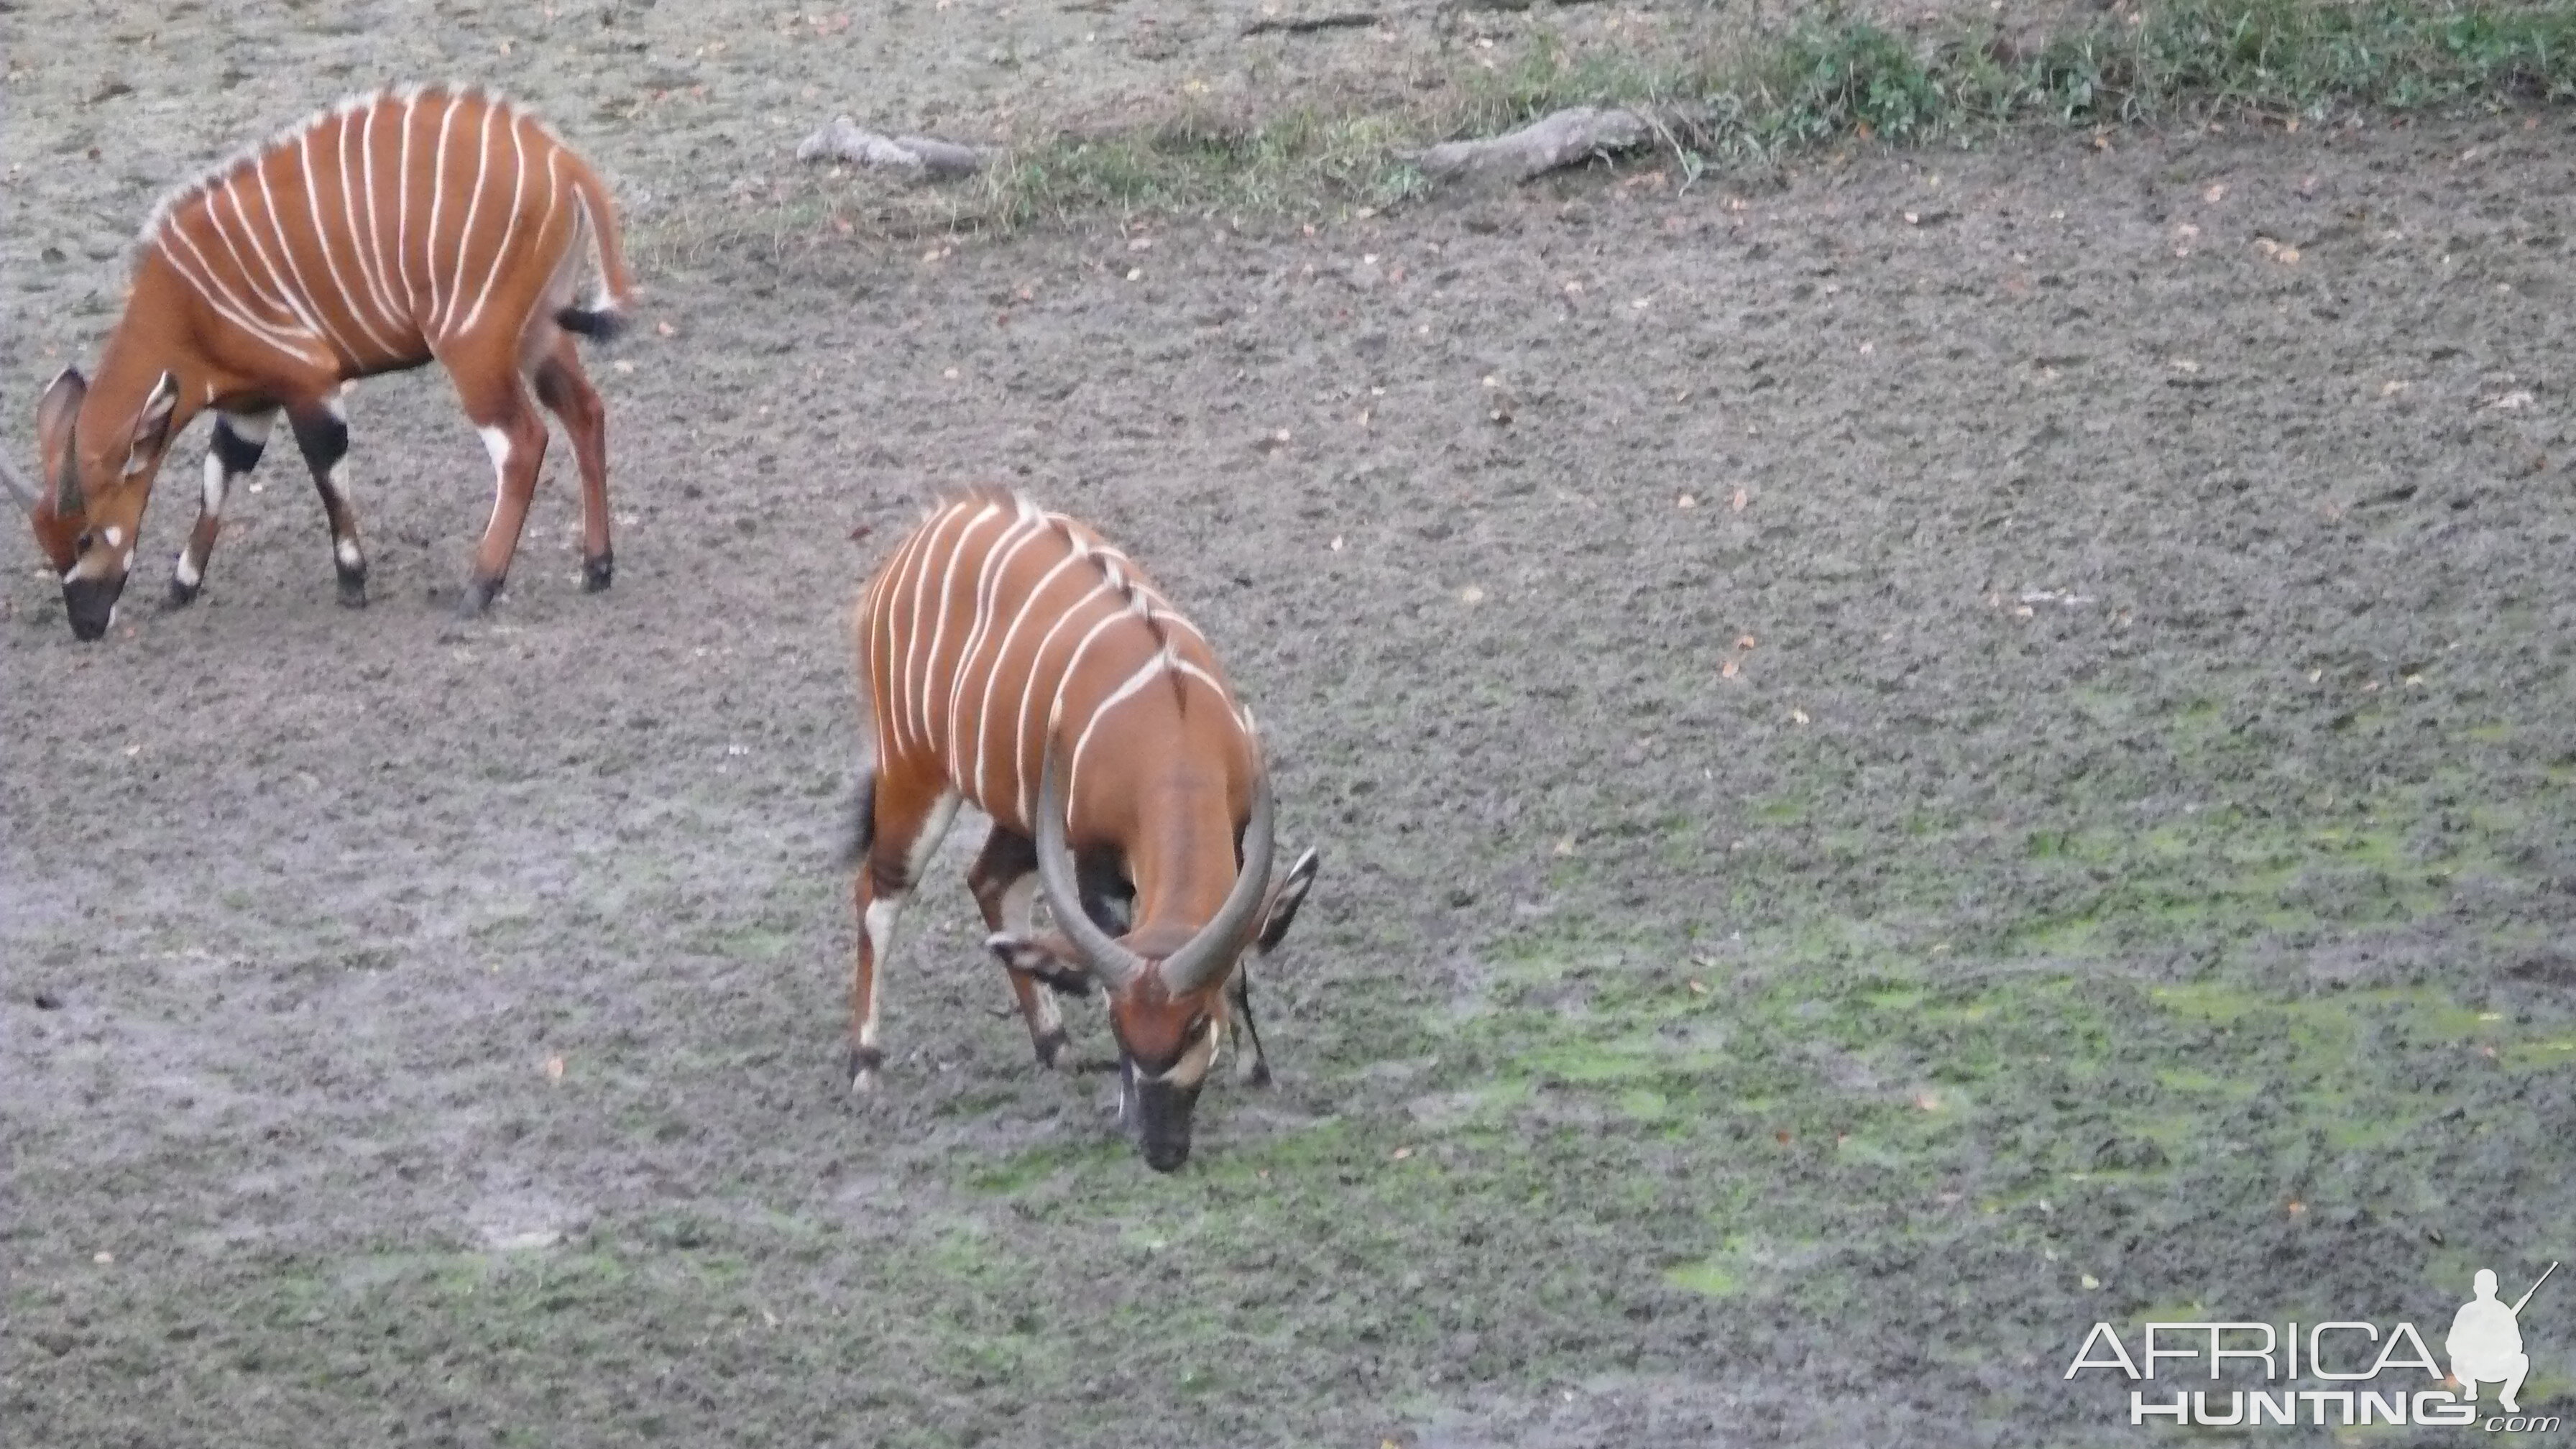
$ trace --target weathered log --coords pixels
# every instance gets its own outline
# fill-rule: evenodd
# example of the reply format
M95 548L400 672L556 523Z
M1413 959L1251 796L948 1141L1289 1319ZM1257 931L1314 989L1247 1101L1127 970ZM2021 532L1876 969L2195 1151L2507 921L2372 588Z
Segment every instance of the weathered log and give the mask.
M1415 161L1426 177L1434 181L1477 181L1501 185L1514 184L1581 161L1637 150L1652 141L1653 127L1645 118L1630 110L1576 107L1551 114L1518 130L1492 138L1444 143L1422 152Z
M973 147L935 138L912 136L890 137L863 129L845 115L800 142L796 152L798 161L843 160L866 167L894 170L935 179L951 179L972 174L982 166L983 154Z
M1377 12L1347 11L1300 17L1266 18L1256 20L1243 27L1241 34L1246 37L1272 33L1309 34L1331 29L1369 27L1378 24L1383 17Z

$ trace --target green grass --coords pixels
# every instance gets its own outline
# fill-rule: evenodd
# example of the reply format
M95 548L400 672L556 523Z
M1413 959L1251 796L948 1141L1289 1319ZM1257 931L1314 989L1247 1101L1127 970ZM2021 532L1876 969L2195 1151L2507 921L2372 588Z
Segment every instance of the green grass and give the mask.
M1904 34L1865 18L1826 13L1762 32L1715 28L1656 54L1577 49L1543 30L1492 69L1462 63L1414 100L1324 97L1249 118L1222 116L1187 98L1172 113L1017 148L963 186L917 188L872 215L870 227L912 233L1062 221L1083 213L1269 215L1384 209L1428 189L1412 158L1437 141L1496 135L1563 106L1630 106L1653 118L1660 155L1691 178L1712 167L1771 168L1815 149L1874 139L1899 144L1971 144L2015 125L2099 128L2229 117L2320 121L2341 113L2562 102L2576 97L2576 8L2524 0L2163 0L2136 12L2080 7L2051 35L2018 39L1980 19ZM684 252L706 245L708 229L756 234L779 248L835 227L847 231L869 193L824 190L740 216L694 214L663 223L675 235L645 242Z

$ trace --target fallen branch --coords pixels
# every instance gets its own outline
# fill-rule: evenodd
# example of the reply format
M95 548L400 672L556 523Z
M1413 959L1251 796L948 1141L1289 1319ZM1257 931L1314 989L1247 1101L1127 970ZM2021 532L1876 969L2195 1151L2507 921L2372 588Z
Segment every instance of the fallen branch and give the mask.
M1642 148L1650 142L1654 130L1647 119L1630 110L1578 107L1555 112L1518 130L1493 138L1445 143L1427 149L1414 160L1426 177L1434 181L1471 180L1503 185L1515 184L1563 167Z
M973 147L934 138L911 136L889 137L863 129L845 115L801 142L795 151L798 161L844 160L860 166L901 171L920 178L949 179L971 175L981 167L984 155Z
M1242 29L1241 34L1246 37L1270 33L1302 34L1340 28L1362 28L1377 25L1382 17L1376 12L1336 12L1312 17L1269 18L1253 21Z

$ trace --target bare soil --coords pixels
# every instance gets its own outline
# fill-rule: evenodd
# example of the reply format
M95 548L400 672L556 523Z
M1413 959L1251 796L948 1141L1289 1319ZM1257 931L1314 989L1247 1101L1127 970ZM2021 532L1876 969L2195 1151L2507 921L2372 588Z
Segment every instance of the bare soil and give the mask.
M660 6L211 9L21 7L7 16L6 391L28 401L112 321L120 244L156 189L339 89L428 71L505 83L617 176L654 269L639 332L593 356L611 411L619 583L584 597L562 444L501 608L461 643L438 639L486 505L484 460L434 371L360 387L352 459L377 602L336 608L320 507L283 446L237 505L194 609L157 615L147 569L108 643L80 646L23 536L0 583L0 1142L8 1161L0 1434L10 1445L2091 1443L2128 1441L2125 1385L2060 1375L2093 1321L2358 1318L2442 1325L2481 1265L2516 1283L2576 1251L2576 681L2570 678L2576 119L2561 111L2384 127L2022 140L1985 154L1853 152L1756 184L1641 170L1307 226L1206 219L891 244L783 222L775 244L687 245L686 206L724 207L865 80L885 124L1000 112L1047 76L1114 107L1198 52L1128 68L1147 30L1223 36L1252 6L906 7L848 33L668 0ZM886 987L888 1088L854 1104L837 1081L852 922L833 854L857 739L843 613L861 578L937 489L997 478L1099 522L1208 629L1273 742L1288 846L1321 845L1326 876L1259 992L1278 1088L1212 1087L1190 1171L1156 1178L1113 1135L1103 1079L1037 1074L961 882L971 823L932 869ZM2537 1367L2524 1405L2569 1410L2576 1295L2541 1296L2522 1319ZM191 516L196 440L166 473L142 556L167 560ZM958 80L977 53L1037 33L1015 73Z

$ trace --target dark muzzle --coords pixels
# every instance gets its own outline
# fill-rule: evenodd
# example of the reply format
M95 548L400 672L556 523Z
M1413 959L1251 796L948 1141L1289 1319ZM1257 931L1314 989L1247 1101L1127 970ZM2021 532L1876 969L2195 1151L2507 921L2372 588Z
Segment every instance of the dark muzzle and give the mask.
M1190 1156L1194 1109L1200 1086L1183 1087L1142 1078L1131 1060L1124 1064L1121 1119L1153 1171L1169 1173L1183 1166Z
M77 638L84 641L94 641L104 636L112 622L116 603L124 583L123 577L113 579L82 578L63 583L63 594L70 625Z

